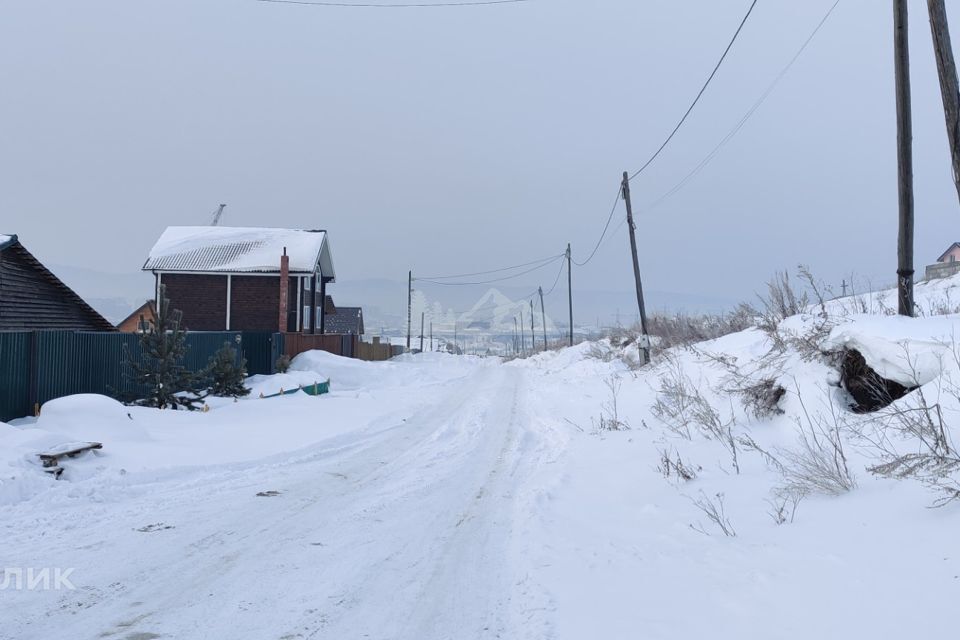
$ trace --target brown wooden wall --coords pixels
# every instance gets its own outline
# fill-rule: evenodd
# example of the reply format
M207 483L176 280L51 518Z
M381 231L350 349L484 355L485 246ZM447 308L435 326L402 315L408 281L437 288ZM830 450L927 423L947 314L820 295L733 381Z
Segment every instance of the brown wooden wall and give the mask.
M65 329L103 331L111 331L115 328L40 263L27 250L17 243L0 251L0 329Z
M284 353L292 358L301 353L312 350L321 350L337 355L369 361L381 361L390 359L394 354L390 344L380 344L379 338L374 338L374 344L363 342L355 335L333 334L309 334L287 333L284 337Z
M389 360L393 355L393 351L389 343L381 344L379 337L373 337L373 343L358 342L355 357L362 360L369 361L380 361Z
M284 335L284 353L292 358L301 353L312 350L322 350L336 355L349 356L352 354L344 353L343 344L343 336L336 334L314 334L288 333Z

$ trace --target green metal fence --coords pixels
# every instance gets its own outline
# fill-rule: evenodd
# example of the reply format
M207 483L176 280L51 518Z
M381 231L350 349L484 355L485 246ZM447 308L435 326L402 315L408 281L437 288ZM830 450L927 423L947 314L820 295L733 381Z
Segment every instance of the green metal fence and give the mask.
M141 358L139 335L123 333L61 331L0 331L0 421L34 414L35 406L55 398L78 393L95 393L118 397L137 391L126 378L126 351L135 359ZM283 335L264 332L192 332L186 334L187 351L183 363L190 371L199 371L205 367L215 352L226 342L233 344L247 360L249 374L266 374L274 372L275 354L283 351Z

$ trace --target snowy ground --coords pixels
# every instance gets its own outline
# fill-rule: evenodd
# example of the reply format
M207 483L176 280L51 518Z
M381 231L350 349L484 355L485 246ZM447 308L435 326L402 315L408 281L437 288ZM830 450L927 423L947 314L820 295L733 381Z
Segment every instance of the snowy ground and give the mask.
M0 589L0 638L182 638L582 639L955 637L958 624L952 611L960 592L960 504L928 509L935 496L919 482L879 479L865 470L877 452L848 437L847 450L857 487L840 495L810 494L799 503L793 521L778 525L770 515L782 474L760 453L740 449L736 465L723 443L692 428L688 438L667 427L652 411L664 378L681 374L708 397L733 432L776 454L796 446L799 416L844 411L833 369L788 350L778 362L785 414L755 418L736 400L719 392L726 373L707 353L757 364L769 349L768 337L755 329L705 344L638 371L629 368L631 351L598 342L509 362L429 353L373 364L308 353L286 377L253 380L259 391L330 377L332 394L220 402L205 414L125 408L99 397L71 397L48 403L40 418L0 428L0 569L71 568L72 590ZM960 372L945 353L958 316L911 321L851 316L829 334L832 342L859 345L879 359L889 375L915 373L931 395L936 388L951 424L960 408L941 381ZM45 476L33 457L40 449L76 440L101 440L104 451L66 462L60 482ZM732 536L724 535L693 502L722 495ZM680 455L697 478L663 477L661 452ZM924 353L940 349L937 359L897 360L904 344ZM614 418L612 386L618 388L616 418L628 429L599 429Z

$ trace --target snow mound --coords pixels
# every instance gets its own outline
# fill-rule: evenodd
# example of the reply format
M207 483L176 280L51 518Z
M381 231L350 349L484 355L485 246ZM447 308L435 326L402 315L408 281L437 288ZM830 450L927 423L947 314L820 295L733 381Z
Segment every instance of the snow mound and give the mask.
M383 389L390 387L420 386L448 381L466 375L478 365L494 363L472 356L456 356L440 353L403 354L388 361L370 362L339 356L323 351L315 350L302 353L293 359L288 373L305 372L330 380L331 391L350 391Z
M854 349L860 353L868 365L882 377L908 387L930 383L942 374L945 360L949 357L958 327L958 317L915 318L900 316L854 316L849 322L834 328L824 345L830 349Z
M268 396L300 387L306 387L328 381L326 377L313 371L289 371L291 372L269 375L257 375L249 377L244 384L252 391L248 397L257 398L262 394Z
M72 439L86 441L145 440L149 439L146 430L137 423L132 416L131 408L111 398L96 394L77 394L49 401L42 406L40 416L37 420L36 427L52 433L62 434Z
M304 372L309 373L310 377L320 376L324 380L328 379L339 389L356 389L368 386L376 375L374 368L375 364L336 355L320 350L313 350L299 354L292 360L288 373L294 375Z

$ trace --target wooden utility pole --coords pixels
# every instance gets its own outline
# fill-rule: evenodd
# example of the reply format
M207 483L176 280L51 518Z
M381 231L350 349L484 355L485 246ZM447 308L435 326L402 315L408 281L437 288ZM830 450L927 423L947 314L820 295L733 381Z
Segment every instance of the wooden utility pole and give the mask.
M514 318L515 328L514 327L513 345L513 349L515 354L517 354L519 349L519 344L517 334L517 327L518 325L516 315Z
M525 343L525 336L524 325L523 310L521 306L520 312L520 316L519 320L520 324L519 328L520 336L520 353L522 354L526 352Z
M951 42L944 0L928 0L927 4L940 85L948 138L952 159L953 178L960 198L960 87Z
M565 254L567 262L568 280L568 298L569 320L569 346L573 346L573 320L572 297L572 282L571 259L571 248L570 243L568 243Z
M531 330L531 354L534 354L536 350L535 347L535 334L534 311L534 307L532 297L529 301L530 308Z
M545 317L545 310L544 306L542 286L541 285L538 289L541 305L542 320L543 342L543 350L546 351L547 349L547 339Z
M898 311L900 315L912 316L914 308L913 285L914 270L913 265L914 209L912 154L912 124L909 61L908 14L907 0L894 0L894 26L895 78L897 125L899 222L898 239Z
M430 349L432 353L434 350L433 329L433 324L431 320L430 327Z
M647 321L640 274L635 233L635 225L633 215L629 184L629 173L624 170L622 181L622 194L626 205L627 219L631 248L636 292L642 336L641 348L644 364L650 362L649 336L647 330Z
M411 315L412 311L411 307L412 303L412 270L408 272L408 297L407 320L406 348L409 352L411 345Z
M425 312L421 312L421 320L420 343L420 352L423 353L424 339L424 318Z

